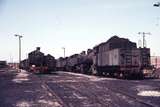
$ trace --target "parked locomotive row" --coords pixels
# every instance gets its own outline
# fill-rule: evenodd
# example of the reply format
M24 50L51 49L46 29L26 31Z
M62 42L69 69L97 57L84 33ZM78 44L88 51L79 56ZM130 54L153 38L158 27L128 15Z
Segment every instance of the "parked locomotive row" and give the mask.
M40 47L37 47L35 51L30 52L28 55L28 59L25 59L21 61L20 65L21 69L24 69L34 73L50 73L51 71L55 71L56 69L56 62L55 58L51 55L50 54L46 55L43 54L45 53L40 52Z
M113 36L107 41L98 45L97 45L92 49L88 49L87 52L84 51L79 54L75 54L71 56L63 58L61 56L60 58L56 60L53 56L49 55L45 56L44 53L40 52L40 48L28 54L28 59L21 61L21 67L30 71L35 72L43 72L64 70L65 71L74 72L93 75L98 75L103 76L101 75L119 78L144 78L145 75L147 75L152 72L150 61L150 49L145 47L143 48L137 48L137 47L136 43L132 42L129 40L124 38L120 38L117 36Z

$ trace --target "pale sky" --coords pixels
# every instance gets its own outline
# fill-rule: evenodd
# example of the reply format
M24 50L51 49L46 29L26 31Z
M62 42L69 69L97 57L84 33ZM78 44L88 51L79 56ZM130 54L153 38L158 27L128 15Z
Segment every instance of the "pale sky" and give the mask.
M158 26L158 17L160 17L160 7L153 7L154 2L155 4L159 0L0 0L0 56L0 60L14 61L18 61L18 38L14 37L14 34L19 34L24 36L22 39L22 59L26 58L27 54L33 50L38 46L41 46L41 51L47 54L49 53L57 58L63 56L63 52L62 47L66 47L66 57L75 53L79 53L84 50L91 48L100 43L108 40L111 36L117 35L120 37L128 38L132 41L138 43L138 40L142 40L142 36L138 35L138 32L149 32L153 35L146 35L147 47L151 48L151 54L160 56L159 41L160 43L160 19Z

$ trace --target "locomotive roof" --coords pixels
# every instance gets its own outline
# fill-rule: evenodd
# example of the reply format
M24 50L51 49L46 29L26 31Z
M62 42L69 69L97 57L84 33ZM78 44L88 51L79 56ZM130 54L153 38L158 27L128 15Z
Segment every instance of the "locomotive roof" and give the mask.
M117 42L122 43L127 42L133 44L135 44L135 48L136 47L136 43L135 42L131 42L129 39L125 38L121 38L115 35L115 36L112 37L105 42L103 42L95 46L94 49L100 47L98 46L102 46L106 44L115 43L119 43Z
M44 53L37 50L35 50L31 52L30 51L29 55L36 54L36 53L41 54L45 55L44 54Z
M72 58L76 57L80 54L74 54L70 56Z
M55 57L49 54L48 53L45 57L51 58L55 59Z

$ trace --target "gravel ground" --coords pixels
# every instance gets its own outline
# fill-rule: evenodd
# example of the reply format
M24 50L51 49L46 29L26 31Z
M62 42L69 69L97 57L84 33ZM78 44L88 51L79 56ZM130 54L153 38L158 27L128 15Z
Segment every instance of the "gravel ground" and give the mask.
M18 73L14 70L8 69L0 70L0 107L160 107L160 79L140 80L122 80L110 78L102 78L94 76L91 76L80 74L65 72L58 72L50 74L38 75L32 74L25 71Z

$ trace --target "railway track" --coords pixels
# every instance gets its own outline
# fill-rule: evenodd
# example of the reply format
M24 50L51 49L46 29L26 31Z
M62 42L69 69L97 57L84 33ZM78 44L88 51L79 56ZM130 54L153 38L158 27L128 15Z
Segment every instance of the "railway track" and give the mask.
M144 105L148 107L160 107L157 105L155 105L149 102L147 102L135 97L135 96L129 94L122 91L111 88L107 88L113 92L121 94L131 98L135 101Z
M141 104L146 106L147 107L158 107L158 106L148 103L136 98L137 97L134 97L131 95L125 93L121 91L120 91L110 88L107 87L107 89L105 89L101 92L105 94L107 90L108 91L114 92L114 94L117 93L132 99L135 99L133 100ZM98 100L103 104L107 103L106 102L106 101L101 98L99 98L99 95L98 95L93 92L91 93L98 98L96 99ZM110 104L115 107L115 106L118 107L120 107L113 102L107 102ZM94 84L93 83L93 85L94 85ZM86 87L87 87L87 86L86 85ZM95 85L95 87L96 87L96 86ZM105 98L104 97L104 99L105 99ZM105 106L104 105L104 107L105 107Z
M52 92L54 91L47 85L46 81L42 79L41 75L39 76L38 76L42 84L41 86L46 92L47 90L48 95L54 99L56 99L59 104L57 107L68 107L65 103L64 104L60 97L59 97L54 93L56 92Z
M95 92L90 91L90 95L86 94L88 92L84 93L85 92L81 91L74 87L64 85L66 86L64 87L66 87L77 92L81 95L83 95L88 98L90 99L88 100L92 100L94 103L94 100L97 104L98 103L102 105L99 107L110 107L110 105L115 105L113 103L108 101L108 102L98 99L99 97L100 96L94 93Z
M90 87L87 86L87 83L84 87L84 89L85 89L91 94L87 94L87 92L81 91L82 90L77 88L74 86L73 88L73 85L67 85L68 83L66 85L66 81L65 84L62 86L68 89L66 90L70 90L71 92L75 92L81 94L79 95L84 95L86 97L91 101L98 103L102 106L99 107L110 107L114 106L115 107L119 107L119 105L116 105L116 103L110 101L106 101L104 97L104 100L101 95L100 97L99 94L96 94L96 89L94 89L90 90ZM113 95L118 94L126 97L127 98L131 99L136 103L143 105L145 107L158 107L158 105L153 104L149 102L147 102L138 98L135 96L120 90L115 89L110 87L101 87L104 89L100 92L106 94L107 90L108 91L113 93ZM42 88L44 88L49 94L51 96L57 99L57 100L61 106L58 107L73 107L68 104L69 103L71 102L67 102L63 96L57 96L59 95L52 90L55 90L51 88L47 83L47 81L43 80L43 79L40 75L39 78L42 83ZM54 87L61 88L63 88L59 86L62 84L57 84L58 85ZM94 86L91 87L96 87L96 84L92 83L94 84L89 84ZM58 90L59 93L61 93L60 91L62 90ZM83 83L81 84L78 85L84 85ZM81 107L83 105L79 106ZM56 82L54 83L56 84ZM75 83L77 84L79 83Z
M87 99L93 102L91 103L93 103L97 102L96 103L101 105L99 106L97 106L95 103L95 106L90 104L88 104L84 105L84 107L112 107L109 105L116 105L110 102L108 102L101 100L97 99L99 95L96 95L94 92L90 93L92 95L87 95L87 94L82 92L76 88L75 88L65 85L64 87L70 90L74 93L75 92L81 94L79 95L83 95L87 98L89 98ZM48 86L46 81L41 78L43 77L39 76L40 81L41 81L43 86L41 87L43 88L49 92L51 94L53 95L51 96L55 96L58 100L58 102L62 105L64 105L61 107L72 107L70 106L69 106L69 102L66 102L64 97L63 99L63 96L57 96L53 90ZM83 107L82 105L83 105L82 103L81 105L78 106L77 104L77 107ZM56 86L60 86L58 87L61 88L60 85L60 84ZM83 102L84 101L80 102L83 103ZM87 100L86 98L85 100Z
M128 92L124 91L128 89L125 88L124 90L124 87L121 87L122 86L125 84L131 84L130 88L131 87L134 87L138 85L149 86L149 85L152 86L152 89L150 90L157 89L159 90L159 88L155 88L160 86L157 84L156 84L154 88L154 82L150 81L150 84L147 80L147 82L144 82L142 79L140 83L137 81L130 81L120 80L124 82L119 82L119 85L120 87L117 87L119 90L114 89L111 83L110 86L112 86L107 88L116 93L119 93L129 97L133 99L137 102L141 103L147 106L148 107L159 107L159 105L152 104L151 102L142 100L143 99L138 98L138 96L137 96L133 94L133 95ZM122 89L123 88L123 92ZM135 90L137 90L136 88Z

